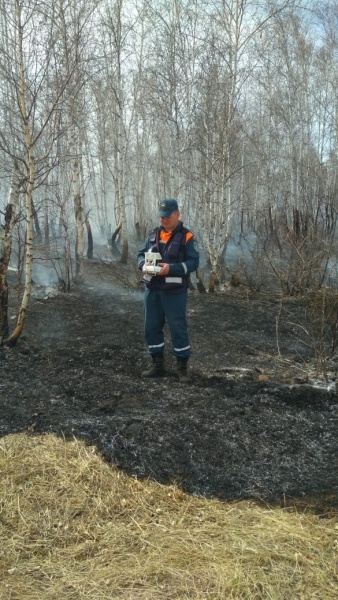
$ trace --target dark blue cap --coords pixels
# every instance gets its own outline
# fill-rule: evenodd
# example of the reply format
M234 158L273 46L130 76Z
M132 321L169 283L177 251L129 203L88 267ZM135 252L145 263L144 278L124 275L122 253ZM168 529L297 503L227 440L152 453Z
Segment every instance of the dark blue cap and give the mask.
M178 204L176 200L171 198L166 198L162 200L161 200L159 204L159 210L158 215L161 217L168 217L173 211L178 210Z

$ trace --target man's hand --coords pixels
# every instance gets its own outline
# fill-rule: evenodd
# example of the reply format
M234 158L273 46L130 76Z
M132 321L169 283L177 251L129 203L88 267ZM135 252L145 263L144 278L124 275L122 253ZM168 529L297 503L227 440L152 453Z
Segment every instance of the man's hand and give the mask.
M170 265L166 263L160 263L162 262L158 263L158 266L162 267L161 270L162 271L159 271L157 275L161 276L165 276L169 274Z

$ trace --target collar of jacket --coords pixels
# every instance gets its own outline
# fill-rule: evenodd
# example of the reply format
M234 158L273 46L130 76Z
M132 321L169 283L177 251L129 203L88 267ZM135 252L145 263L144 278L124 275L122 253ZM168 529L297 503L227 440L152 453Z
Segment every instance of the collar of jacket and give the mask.
M179 231L183 228L183 222L181 221L179 221L178 224L175 229L174 228L171 232L167 232L167 233L174 234ZM161 225L159 228L160 230L165 231L167 230Z

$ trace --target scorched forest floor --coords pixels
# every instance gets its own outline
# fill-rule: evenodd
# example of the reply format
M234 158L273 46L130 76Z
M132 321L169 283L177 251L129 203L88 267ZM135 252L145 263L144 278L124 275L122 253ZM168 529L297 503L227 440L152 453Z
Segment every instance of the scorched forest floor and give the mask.
M338 401L333 374L330 381L311 380L312 350L298 340L295 324L301 318L296 301L290 300L287 311L281 315L280 301L260 294L249 294L238 288L212 294L201 294L196 290L189 292L188 316L193 355L191 361L192 385L182 385L177 381L169 336L167 331L166 361L168 376L160 379L142 379L140 375L149 362L143 336L143 317L142 290L130 291L122 286L117 266L94 261L87 265L85 282L72 288L71 293L50 294L38 287L31 299L24 332L15 348L0 348L0 435L26 431L34 435L46 432L83 439L99 448L104 458L136 477L149 477L161 482L174 482L187 492L228 499L256 498L269 502L285 502L293 498L322 498L324 504L338 505Z

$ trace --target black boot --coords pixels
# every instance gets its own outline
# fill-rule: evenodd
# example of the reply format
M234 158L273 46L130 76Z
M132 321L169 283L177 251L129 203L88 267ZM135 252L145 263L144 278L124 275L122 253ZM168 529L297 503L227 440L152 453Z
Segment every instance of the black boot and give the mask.
M188 373L187 366L188 368L188 362L189 358L184 358L176 357L177 361L177 371L180 383L190 383L191 379Z
M153 364L152 365L149 369L142 372L142 377L161 377L165 375L164 355L163 353L160 353L152 355Z

